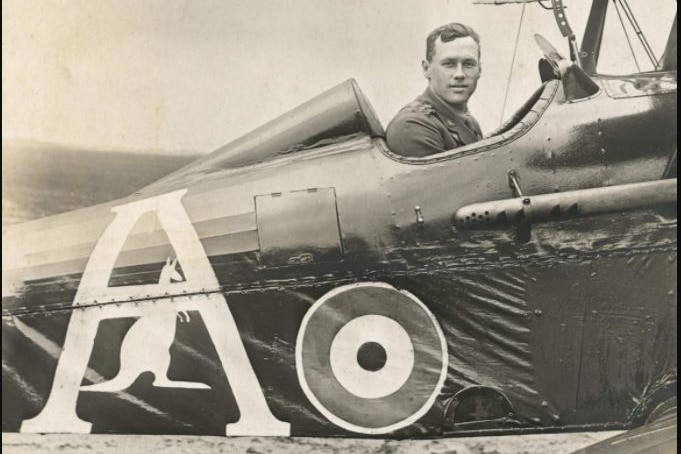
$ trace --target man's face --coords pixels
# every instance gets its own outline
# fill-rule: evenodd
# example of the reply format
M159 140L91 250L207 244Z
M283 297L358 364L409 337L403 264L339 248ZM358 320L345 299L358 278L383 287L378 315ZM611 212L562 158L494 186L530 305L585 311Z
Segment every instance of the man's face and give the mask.
M435 43L434 54L430 62L426 61L422 63L425 77L429 80L430 89L444 101L456 108L465 109L468 100L475 91L481 72L479 57L479 47L473 38L467 36L443 43L439 37Z

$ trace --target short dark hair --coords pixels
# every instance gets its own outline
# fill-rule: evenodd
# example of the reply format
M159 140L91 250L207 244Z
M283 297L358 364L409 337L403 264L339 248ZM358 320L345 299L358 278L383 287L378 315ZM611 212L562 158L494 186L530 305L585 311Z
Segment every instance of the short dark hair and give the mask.
M458 38L470 37L478 44L478 48L480 51L480 36L470 27L460 23L450 23L437 28L431 32L429 34L426 41L426 60L430 62L435 52L435 43L439 37L444 42L452 41Z

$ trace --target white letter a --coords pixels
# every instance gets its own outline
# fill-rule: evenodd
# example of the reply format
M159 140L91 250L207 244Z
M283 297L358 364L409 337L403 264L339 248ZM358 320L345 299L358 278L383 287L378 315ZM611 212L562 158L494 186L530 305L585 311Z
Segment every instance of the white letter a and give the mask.
M163 295L170 288L162 277L159 284L109 287L108 282L116 260L131 230L141 215L154 211L177 255L172 271L167 261L164 271L172 274L177 260L181 264L186 280L172 284L172 300L165 299L115 305L73 308L62 352L58 361L50 394L44 407L37 416L22 423L21 432L59 433L90 433L91 423L81 420L76 413L77 401L100 321L107 318L139 317L124 339L121 348L121 369L117 377L109 381L81 388L100 391L124 390L146 369L155 373L155 386L201 388L205 384L190 382L172 382L165 375L169 361L167 349L174 338L176 313L190 310L200 312L228 379L241 415L239 422L226 425L226 435L263 435L278 436L290 434L290 425L275 418L268 406L244 347L235 322L201 243L181 201L185 189L112 208L118 214L99 239L85 268L73 305L90 305L97 301L125 301L145 295ZM185 294L195 294L190 300Z

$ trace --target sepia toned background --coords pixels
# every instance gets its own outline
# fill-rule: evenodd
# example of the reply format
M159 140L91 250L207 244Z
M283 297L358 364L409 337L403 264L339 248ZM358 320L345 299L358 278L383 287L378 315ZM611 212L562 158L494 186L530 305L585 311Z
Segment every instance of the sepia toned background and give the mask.
M3 141L20 139L53 143L76 148L192 154L209 152L348 78L356 78L385 125L400 108L426 88L420 67L428 31L446 22L457 21L472 25L481 34L483 75L469 107L487 131L499 125L523 5L486 6L473 4L473 0L352 0L348 1L318 0L183 1L179 0L8 0L3 2L3 78ZM505 114L509 115L540 83L536 64L541 54L533 39L534 33L541 33L567 56L567 41L559 35L552 13L534 4L526 4ZM632 7L654 50L663 48L675 11L675 2L659 0L631 0ZM614 40L605 39L600 68L621 74L636 70L615 16L611 14ZM567 0L567 12L577 36L581 37L590 4L590 0ZM634 47L642 55L639 43L632 35Z
M567 55L567 41L560 36L551 13L535 5L480 6L469 0L279 0L222 1L4 0L3 4L2 89L3 226L121 197L228 142L348 78L356 78L385 126L398 109L426 88L419 64L425 52L425 35L435 27L453 21L469 24L481 34L483 75L469 107L486 131L491 130L518 107L540 83L536 65L541 53L532 36L539 32ZM58 451L109 452L114 448L136 453L151 449L181 452L211 450L237 452L313 452L320 451L474 453L567 452L606 437L606 433L402 442L343 440L227 439L178 437L137 438L133 437L27 436L3 434L3 444L13 452L51 452ZM634 0L630 2L653 48L660 53L676 9L674 1ZM636 70L620 29L605 43L601 66L616 75ZM581 38L590 1L566 0L570 21ZM645 65L640 46L633 40L640 64Z

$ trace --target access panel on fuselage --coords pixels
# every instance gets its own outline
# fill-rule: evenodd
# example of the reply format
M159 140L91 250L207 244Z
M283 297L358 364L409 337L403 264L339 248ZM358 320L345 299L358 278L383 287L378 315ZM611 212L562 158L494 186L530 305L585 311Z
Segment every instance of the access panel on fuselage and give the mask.
M343 251L338 220L335 192L334 188L318 188L256 196L255 200L261 263L265 266L273 267L335 261L342 259Z

